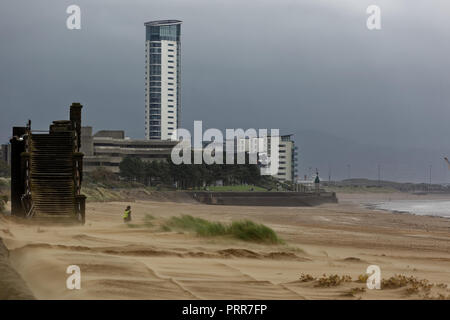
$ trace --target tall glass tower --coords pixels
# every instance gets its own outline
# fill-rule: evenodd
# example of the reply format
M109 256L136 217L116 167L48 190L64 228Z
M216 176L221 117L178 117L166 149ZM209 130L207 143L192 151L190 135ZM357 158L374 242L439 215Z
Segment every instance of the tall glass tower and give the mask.
M159 140L166 140L170 139L173 132L179 127L180 121L180 61L180 41L181 25L182 21L176 20L158 20L144 23L146 29L145 60L145 112L146 130L145 128L146 139Z

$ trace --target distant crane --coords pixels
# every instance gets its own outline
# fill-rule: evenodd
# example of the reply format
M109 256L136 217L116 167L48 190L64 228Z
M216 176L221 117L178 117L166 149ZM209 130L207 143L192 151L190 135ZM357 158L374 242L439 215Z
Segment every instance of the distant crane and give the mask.
M447 164L450 170L450 162L448 158L446 157L444 157L444 159Z

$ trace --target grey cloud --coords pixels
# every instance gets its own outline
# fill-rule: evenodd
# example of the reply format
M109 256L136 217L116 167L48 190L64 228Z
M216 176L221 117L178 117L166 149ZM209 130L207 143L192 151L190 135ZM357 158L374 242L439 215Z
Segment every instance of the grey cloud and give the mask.
M440 169L441 153L450 151L450 129L449 86L450 26L448 1L352 1L314 0L294 1L69 1L39 1L7 0L0 3L0 141L7 141L12 125L21 125L30 117L35 128L46 128L51 120L67 117L67 106L73 101L84 103L84 123L99 129L125 129L129 137L142 138L144 134L144 21L171 18L183 20L182 33L182 126L191 129L194 120L204 120L204 127L222 128L247 127L280 128L283 133L296 133L296 141L303 151L300 155L300 171L323 162L326 155L314 145L314 135L301 135L306 131L320 132L330 138L342 139L369 146L386 146L378 152L389 154L393 150L417 148L432 156L424 159L416 155L413 162L402 158L402 166L409 165L401 174L393 168L390 175L398 179L423 180L421 172L431 163ZM369 32L365 27L367 5L377 3L382 7L382 31ZM74 2L82 8L82 30L70 31L65 28L66 7ZM377 164L359 153L352 153L351 161L365 163L357 174L372 177L372 172L364 167L372 167ZM345 154L340 153L337 178L345 178ZM442 168L435 180L442 179L444 172Z

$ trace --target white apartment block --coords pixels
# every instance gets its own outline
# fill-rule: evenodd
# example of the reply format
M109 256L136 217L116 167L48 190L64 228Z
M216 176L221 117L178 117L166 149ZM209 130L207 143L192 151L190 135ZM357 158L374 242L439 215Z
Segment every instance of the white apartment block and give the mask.
M178 20L160 20L145 23L146 30L145 53L145 133L146 139L155 140L169 140L171 136L179 126L180 122L180 110L181 106L180 95L180 53L181 47L180 43L181 25L182 22Z
M295 182L297 174L297 148L294 143L291 139L291 135L280 136L279 149L279 166L277 175L274 177L282 181L286 181Z
M292 135L284 135L279 137L279 165L277 174L273 177L285 182L295 182L297 175L297 148L293 140L291 139ZM238 139L236 148L238 152L258 153L258 159L261 159L261 153L263 153L270 157L271 151L271 140L269 136L263 138L259 137Z

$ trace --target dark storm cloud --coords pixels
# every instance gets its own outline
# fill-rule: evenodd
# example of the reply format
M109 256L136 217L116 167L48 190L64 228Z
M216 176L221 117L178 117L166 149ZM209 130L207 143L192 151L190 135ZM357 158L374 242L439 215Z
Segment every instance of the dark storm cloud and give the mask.
M449 102L450 8L448 1L308 0L282 1L88 1L39 1L7 0L0 3L0 138L3 143L9 137L11 126L23 124L30 117L34 128L45 129L51 120L67 118L68 106L73 101L84 103L84 123L98 129L125 129L128 136L142 138L144 134L144 21L169 18L182 20L182 125L190 129L194 120L204 120L204 127L231 128L235 127L278 128L285 133L296 133L296 141L302 150L299 155L301 174L311 165L326 171L329 162L335 165L336 178L346 178L346 162L354 163L355 175L374 177L373 169L379 161L388 162L384 154L378 159L366 158L365 146L380 146L380 153L390 153L400 149L412 158L394 160L409 169L403 171L393 168L389 174L393 179L421 180L427 167L432 162L440 179L445 172L440 159L443 152L450 152ZM366 7L371 4L379 4L382 11L382 30L369 32L366 27ZM66 30L66 9L71 4L80 5L82 12L82 30ZM332 147L334 140L346 139L354 147L352 155L325 145L315 148L314 137L325 136Z

